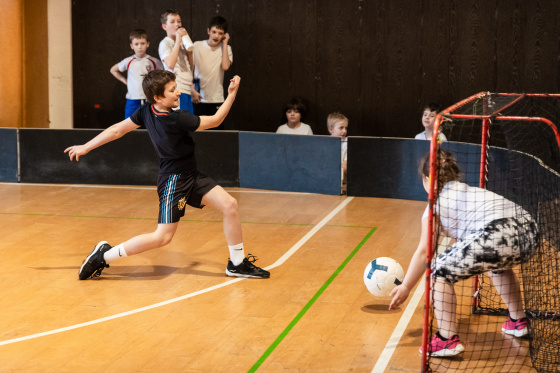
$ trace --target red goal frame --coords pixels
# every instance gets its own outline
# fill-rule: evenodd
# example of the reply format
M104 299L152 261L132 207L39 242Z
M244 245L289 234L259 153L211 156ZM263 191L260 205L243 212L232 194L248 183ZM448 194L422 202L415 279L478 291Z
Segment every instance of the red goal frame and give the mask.
M507 116L503 116L499 113L526 97L553 97L560 98L560 94L532 94L479 92L449 107L438 114L435 123L430 148L430 170L428 203L429 207L428 222L429 235L428 236L425 280L425 294L424 325L422 339L422 372L426 371L428 367L427 349L429 336L429 318L431 303L430 295L431 291L431 263L433 258L435 229L433 218L434 210L434 200L438 167L436 153L439 146L437 136L444 118L459 119L478 119L482 121L480 170L479 187L485 188L487 172L486 165L486 152L488 145L490 124L492 120L509 121L543 122L551 128L554 134L560 150L560 135L555 124L547 118L539 117ZM483 114L478 115L458 114L453 114L454 111L477 100L483 100ZM510 96L514 99L505 105L491 107L487 101L491 97ZM473 279L473 310L477 305L477 299L476 295L479 288L479 279L476 275Z

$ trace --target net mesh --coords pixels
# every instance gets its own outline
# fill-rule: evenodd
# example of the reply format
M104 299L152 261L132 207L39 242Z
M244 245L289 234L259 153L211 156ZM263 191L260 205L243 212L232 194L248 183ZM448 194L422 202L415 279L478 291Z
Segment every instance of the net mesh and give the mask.
M510 95L489 93L477 96L445 111L441 129L449 141L438 145L438 150L449 151L456 160L461 172L460 184L455 188L445 181L446 165L439 161L432 177L437 177L436 188L446 187L439 193L434 207L439 222L436 234L438 251L434 254L432 283L431 338L438 330L444 334L450 331L457 333L466 352L451 358L429 357L427 371L488 372L560 372L560 152L555 133L549 124L539 118L560 124L560 98L552 95ZM520 338L504 333L502 329L509 311L515 308L516 291L513 285L518 278L523 304L516 308L525 309L529 322L528 335ZM443 277L457 282L450 288L442 282ZM498 268L492 278L484 271ZM488 130L483 130L483 118L488 119ZM484 186L486 193L470 188ZM483 145L484 131L489 138ZM484 273L473 278L472 273Z

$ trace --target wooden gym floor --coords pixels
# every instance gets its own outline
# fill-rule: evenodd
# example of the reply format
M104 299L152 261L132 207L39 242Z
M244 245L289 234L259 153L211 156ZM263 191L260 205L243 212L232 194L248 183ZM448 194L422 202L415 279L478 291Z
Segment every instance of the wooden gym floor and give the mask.
M412 294L400 310L388 311L389 300L372 296L363 285L363 272L368 262L377 257L388 256L400 262L406 270L419 238L420 220L426 202L236 189L227 189L238 201L243 224L245 252L258 256L258 266L270 268L271 279L234 279L224 275L228 254L219 212L211 209L188 209L171 244L166 247L116 261L97 279L78 281L77 274L81 263L98 241L105 240L114 245L135 235L156 229L158 207L157 194L154 187L82 186L0 183L0 240L1 265L0 372L416 372L420 371L419 347L421 343L423 308L422 290ZM460 359L443 364L441 371L476 365ZM526 349L526 342L504 337L507 343ZM503 371L498 367L470 371ZM478 356L479 363L489 356Z

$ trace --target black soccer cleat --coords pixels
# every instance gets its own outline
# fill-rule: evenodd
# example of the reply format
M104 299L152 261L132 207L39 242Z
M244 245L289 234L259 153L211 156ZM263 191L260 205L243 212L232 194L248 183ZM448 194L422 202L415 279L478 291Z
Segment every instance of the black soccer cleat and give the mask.
M234 266L230 259L228 263L225 273L229 276L241 277L250 278L269 278L271 274L267 271L258 267L253 264L257 259L254 255L248 254L246 258L244 258L242 263L237 266Z
M108 268L110 266L104 261L103 254L112 248L106 241L100 241L95 247L91 253L83 262L79 272L79 279L84 280L86 279L100 276L104 268Z

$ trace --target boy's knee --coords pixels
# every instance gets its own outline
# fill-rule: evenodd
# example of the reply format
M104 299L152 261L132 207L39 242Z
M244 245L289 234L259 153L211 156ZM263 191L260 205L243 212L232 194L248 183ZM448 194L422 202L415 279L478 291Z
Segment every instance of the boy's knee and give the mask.
M225 206L224 213L230 214L235 213L237 213L238 208L238 204L236 199L234 197L230 196L229 197L225 203Z
M156 232L156 238L157 246L160 247L168 245L171 242L174 235L173 233L165 232Z
M164 235L161 240L161 242L160 246L165 246L169 244L172 240L173 235Z

